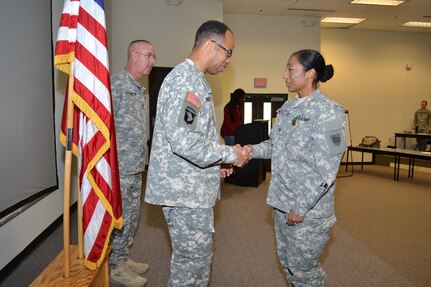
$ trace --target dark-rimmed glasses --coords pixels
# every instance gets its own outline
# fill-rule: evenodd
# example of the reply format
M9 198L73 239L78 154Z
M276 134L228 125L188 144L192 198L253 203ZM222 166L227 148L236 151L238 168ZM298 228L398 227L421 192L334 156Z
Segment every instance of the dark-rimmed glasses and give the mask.
M218 43L214 40L211 40L211 42L212 42L225 51L228 57L232 57L233 50L225 48L225 47Z
M150 53L142 53L135 51L134 51L135 53L141 55L145 56L148 60L151 58L155 59L153 60L156 61L157 61L157 59L156 55L154 55Z

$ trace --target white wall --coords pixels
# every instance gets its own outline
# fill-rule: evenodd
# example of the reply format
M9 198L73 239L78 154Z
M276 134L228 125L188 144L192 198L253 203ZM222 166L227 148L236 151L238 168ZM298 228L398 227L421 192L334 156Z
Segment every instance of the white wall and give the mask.
M126 6L124 1L112 1L112 24L111 37L112 45L110 50L112 59L111 66L111 72L115 73L121 70L125 66L127 57L126 53L129 43L136 39L145 39L150 41L154 45L157 58L156 66L167 67L172 67L183 61L190 53L194 42L195 32L202 23L208 20L222 20L223 16L222 2L210 0L186 0L179 6L172 6L164 4L161 0L154 1L128 0Z
M345 109L349 110L353 145L357 145L365 135L374 135L382 140L382 145L394 144L394 133L398 131L411 130L414 112L420 108L420 101L426 99L431 103L431 95L429 91L429 82L431 74L431 55L430 51L431 43L430 34L420 33L350 30L322 29L321 34L322 41L321 45L323 54L328 61L334 65L335 72L334 78L322 85L322 90L335 100L343 105ZM410 148L415 147L415 140L411 139L408 143ZM411 71L406 70L407 63L412 65Z
M283 80L282 75L289 57L292 53L300 49L307 48L320 49L320 28L318 23L319 19L314 17L276 16L254 15L246 15L224 14L224 21L233 31L235 38L235 49L233 54L232 63L223 75L223 80L226 91L232 92L239 87L250 93L287 93L287 89ZM267 88L254 88L253 81L254 77L263 77L267 78ZM313 27L307 27L302 24L303 21L314 21L318 24ZM228 95L224 95L224 99L228 100Z

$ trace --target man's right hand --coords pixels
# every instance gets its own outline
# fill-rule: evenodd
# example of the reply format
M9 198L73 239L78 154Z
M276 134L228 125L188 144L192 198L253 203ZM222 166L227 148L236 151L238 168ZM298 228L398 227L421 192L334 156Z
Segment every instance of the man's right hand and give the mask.
M248 163L252 158L252 148L249 146L247 146L241 147L239 144L235 145L235 146L237 153L237 160L235 164L233 165L240 167L241 167Z

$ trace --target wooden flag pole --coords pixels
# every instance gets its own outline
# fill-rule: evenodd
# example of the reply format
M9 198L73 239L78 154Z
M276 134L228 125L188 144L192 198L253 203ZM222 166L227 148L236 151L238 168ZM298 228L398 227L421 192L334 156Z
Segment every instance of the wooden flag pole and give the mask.
M70 273L70 199L71 177L72 153L73 139L72 141L73 127L73 117L74 105L72 101L73 88L74 84L73 67L73 61L70 65L70 69L68 85L67 115L66 122L66 144L65 159L64 182L64 196L63 231L64 253L64 277L69 279Z
M78 229L78 233L77 231L78 237L78 257L79 259L83 259L84 258L83 243L83 233L82 214L82 199L80 189L79 187L78 190L77 202L78 208L77 206L78 214L78 224L77 222Z

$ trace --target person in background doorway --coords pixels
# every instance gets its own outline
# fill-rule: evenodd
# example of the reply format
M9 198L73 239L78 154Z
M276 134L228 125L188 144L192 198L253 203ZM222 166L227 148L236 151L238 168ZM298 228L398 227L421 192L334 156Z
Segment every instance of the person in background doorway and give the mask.
M240 103L243 99L245 95L245 91L239 88L234 91L231 95L230 101L225 105L224 110L224 118L221 129L221 135L224 139L226 145L230 145L231 146L235 145L235 132L237 127L243 123L243 117L240 108Z
M297 96L286 102L277 112L276 122L271 131L269 140L247 147L247 152L252 153L253 158L271 158L271 180L266 202L273 207L277 249L279 259L287 279L292 286L325 286L325 274L321 267L319 259L328 240L330 228L336 221L334 210L334 199L335 181L341 159L346 147L344 133L345 115L343 107L323 95L317 84L331 79L334 71L332 65L326 65L323 56L316 50L301 50L291 55L283 75L289 92L296 92Z
M205 77L206 74L214 75L223 71L231 61L234 44L234 37L231 31L225 24L218 21L207 21L200 26L196 32L194 45L191 53L187 59L175 67L164 79L159 92L145 196L145 201L151 204L161 205L168 228L172 246L169 286L207 286L209 282L213 251L214 216L213 208L220 195L220 178L230 174L233 167L222 167L223 163L243 166L250 158L239 145L233 146L221 145L216 127L213 96L210 86Z
M416 133L429 133L431 129L431 110L427 109L427 101L423 100L422 102L421 100L421 108L416 111L414 115L413 128L414 128ZM428 140L426 139L421 138L417 138L417 149L421 151L425 151Z
M128 46L126 67L120 72L111 77L111 82L114 116L116 132L122 203L122 212L124 221L123 228L112 233L111 238L112 252L110 256L111 272L111 281L122 286L145 286L147 279L138 275L146 272L149 268L148 264L136 262L131 258L129 249L132 244L139 220L142 185L142 173L145 169L148 134L147 127L147 117L148 109L144 93L145 89L139 81L151 71L156 59L154 47L148 40L135 40Z

